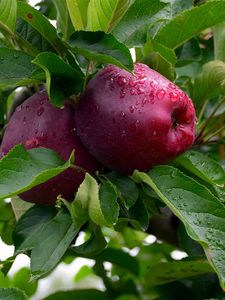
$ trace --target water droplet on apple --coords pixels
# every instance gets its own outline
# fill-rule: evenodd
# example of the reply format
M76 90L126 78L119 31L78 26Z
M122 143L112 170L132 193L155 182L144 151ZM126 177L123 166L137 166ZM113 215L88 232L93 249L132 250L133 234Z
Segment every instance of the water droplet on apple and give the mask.
M150 80L150 86L155 89L158 85L159 84L156 80L152 80L151 82Z
M129 85L130 87L134 87L136 85L136 81L131 77L129 81Z
M135 95L135 89L133 88L130 89L130 94L133 95Z
M29 105L27 105L24 107L28 110L29 109Z
M137 90L137 94L139 95L145 93L145 88L141 87L138 87Z
M124 98L126 94L126 92L124 88L120 90L120 98Z
M135 108L134 107L133 105L129 107L130 112L133 113Z
M146 104L148 100L147 97L144 97L142 100L142 107Z
M20 107L19 105L16 109L17 113L18 112L22 110L22 104Z
M155 130L153 133L153 136L156 136L157 134Z
M122 76L119 76L117 80L118 85L120 86L124 86L126 83L126 78Z
M156 93L156 94L159 100L162 100L164 97L166 93L167 92L163 89L162 89L160 90Z
M41 116L43 113L44 112L44 108L42 107L40 107L37 111L37 116Z
M126 131L124 129L122 132L122 136L126 136Z
M172 83L170 83L169 82L168 87L172 89L176 89L176 85Z
M176 102L177 101L179 97L178 94L174 93L175 92L170 92L169 95L172 102Z
M23 125L26 125L26 117L23 117L23 121L22 119Z
M125 113L122 111L120 114L121 117L124 118L126 117Z
M140 121L138 120L136 120L135 125L136 128L140 128L141 124L140 126Z

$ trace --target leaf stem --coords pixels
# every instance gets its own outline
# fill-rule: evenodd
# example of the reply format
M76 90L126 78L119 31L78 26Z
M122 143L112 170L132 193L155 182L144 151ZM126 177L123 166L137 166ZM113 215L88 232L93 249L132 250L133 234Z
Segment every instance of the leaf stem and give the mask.
M85 75L83 87L83 92L85 90L87 83L88 76L89 74L89 70L92 62L93 61L89 60L87 65Z

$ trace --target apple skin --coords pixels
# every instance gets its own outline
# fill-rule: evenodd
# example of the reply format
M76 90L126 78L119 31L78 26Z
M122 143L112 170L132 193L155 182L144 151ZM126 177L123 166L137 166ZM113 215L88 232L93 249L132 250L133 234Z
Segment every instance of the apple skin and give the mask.
M99 71L90 81L78 104L75 115L76 126L78 135L89 152L94 156L105 166L112 170L115 170L125 174L130 174L136 169L143 171L149 170L155 165L167 163L186 150L192 145L195 137L195 110L191 99L179 88L167 79L157 72L151 69L146 65L140 63L136 63L132 74L116 66L110 65Z
M76 133L74 125L74 109L70 103L67 103L63 109L56 108L49 102L47 93L43 91L33 95L29 98L21 105L17 107L8 124L4 135L1 147L1 156L5 155L12 148L18 144L22 144L28 149L42 147L51 149L58 153L61 158L66 161L69 157L72 151L75 150L75 164L92 173L98 169L100 165L95 158L91 156L82 144ZM84 173L75 171L74 169L68 169L59 175L19 195L23 200L34 203L47 205L54 204L59 194L70 202L74 199L74 194L84 178Z

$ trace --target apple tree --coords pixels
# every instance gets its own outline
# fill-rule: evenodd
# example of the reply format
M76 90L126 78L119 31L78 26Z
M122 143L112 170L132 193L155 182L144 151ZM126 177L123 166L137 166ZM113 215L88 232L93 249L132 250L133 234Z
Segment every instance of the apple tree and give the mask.
M225 282L225 68L225 0L192 1L170 0L42 0L33 8L26 0L0 0L0 7L0 188L0 237L4 243L15 247L14 255L0 262L0 299L28 299L35 293L40 279L47 277L62 262L69 264L80 258L92 259L93 267L83 266L75 276L75 282L85 280L89 276L100 279L103 286L77 288L75 283L73 289L54 292L43 299L98 299L132 300L145 299L172 300L189 299L200 300L213 299L224 300ZM12 277L9 272L17 256L22 253L30 257L30 269L22 269ZM177 251L184 251L185 257L179 260L173 255ZM76 242L82 234L84 238L82 245Z

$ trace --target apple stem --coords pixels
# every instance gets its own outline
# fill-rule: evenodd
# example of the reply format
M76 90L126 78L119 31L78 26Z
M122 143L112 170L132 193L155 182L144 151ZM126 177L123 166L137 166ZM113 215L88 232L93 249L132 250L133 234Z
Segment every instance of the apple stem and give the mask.
M88 172L88 171L81 167L77 165L72 164L70 167L71 168L78 172L80 172L84 173Z

